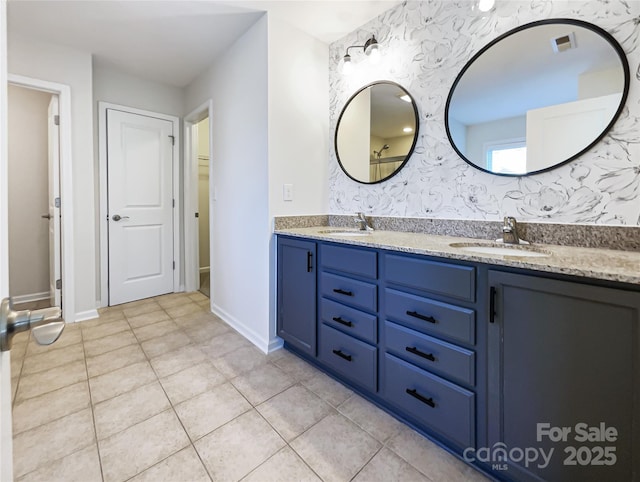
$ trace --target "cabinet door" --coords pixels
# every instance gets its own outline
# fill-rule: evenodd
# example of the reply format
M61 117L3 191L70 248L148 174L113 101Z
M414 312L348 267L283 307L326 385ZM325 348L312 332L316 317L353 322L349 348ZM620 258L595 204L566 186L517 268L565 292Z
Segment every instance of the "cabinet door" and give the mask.
M576 481L637 480L640 476L640 396L639 323L640 293L507 273L489 271L489 282L494 293L493 314L489 313L489 447L494 458L489 463L509 479L520 480ZM510 458L505 464L494 456L505 453L495 448L505 449ZM541 449L546 456L552 451L548 466L542 461ZM520 454L529 454L531 460L520 458Z
M278 238L278 306L277 329L278 335L297 349L310 355L316 356L316 246L314 242L282 238Z

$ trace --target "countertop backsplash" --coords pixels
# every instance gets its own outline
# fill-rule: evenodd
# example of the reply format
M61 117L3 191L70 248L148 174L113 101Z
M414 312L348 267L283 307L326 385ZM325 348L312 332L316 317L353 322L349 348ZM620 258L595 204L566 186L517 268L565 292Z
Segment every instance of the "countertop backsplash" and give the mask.
M631 251L640 251L640 227L574 224L537 223L535 222L518 222L518 233L520 238L535 244L547 244L593 248L613 249ZM446 236L495 240L501 236L502 228L502 220L496 221L426 218L413 218L367 215L367 218L374 229L384 231L410 232ZM279 230L325 226L354 229L358 227L355 213L340 215L288 216L276 217L274 221L274 230Z
M548 223L639 226L640 219L640 2L615 0L563 1L531 0L497 0L495 9L484 15L472 12L472 1L429 0L404 2L330 46L330 126L333 135L341 111L348 98L362 86L377 80L392 80L404 86L416 99L420 116L419 137L415 151L402 171L390 180L379 184L365 185L354 182L341 171L332 148L329 160L329 212L348 213L360 211L377 216L389 216L448 219L480 219L500 222L503 216L510 215L524 221ZM627 55L631 71L631 84L625 108L610 132L593 148L579 158L548 172L526 177L505 177L488 174L472 167L460 159L448 142L444 124L445 103L451 86L458 73L471 57L494 38L520 25L548 18L574 18L590 22L606 30L621 44ZM381 46L381 62L375 66L356 58L352 76L346 77L341 72L341 60L347 46L361 43L374 33ZM613 229L604 235L581 226L577 230L586 244L610 240L637 249L638 243L627 230ZM553 235L546 224L540 227L526 226L526 235L548 243L550 239L569 242L563 230L553 228ZM460 226L470 222L477 236L482 233L474 221L461 221ZM434 219L426 223L438 226Z

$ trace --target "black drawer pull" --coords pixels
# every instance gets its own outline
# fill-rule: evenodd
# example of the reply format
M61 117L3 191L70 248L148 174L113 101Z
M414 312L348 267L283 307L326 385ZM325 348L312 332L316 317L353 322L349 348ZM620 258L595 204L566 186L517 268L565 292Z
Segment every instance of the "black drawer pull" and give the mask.
M437 323L437 321L434 317L430 316L422 315L415 311L406 311L406 314L413 317L432 323Z
M334 292L340 294L347 296L353 296L353 292L340 289L333 289Z
M350 362L352 361L352 359L351 355L348 355L344 353L340 350L333 350L333 353L338 356Z
M308 251L307 256L307 272L312 272L313 268L313 253L310 251Z
M340 317L334 317L331 319L336 322L348 327L352 327L353 325L353 323L349 321L345 320Z
M406 393L419 400L420 401L433 408L435 408L436 405L432 398L427 398L417 393L417 390L413 389L406 389Z
M415 347L411 347L407 346L406 351L431 361L435 363L435 358L433 354L427 353L425 353L419 350Z

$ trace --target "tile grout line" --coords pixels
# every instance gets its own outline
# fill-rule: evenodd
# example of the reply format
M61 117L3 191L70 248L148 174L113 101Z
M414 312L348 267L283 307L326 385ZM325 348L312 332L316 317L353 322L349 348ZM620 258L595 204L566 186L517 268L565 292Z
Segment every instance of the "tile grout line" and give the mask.
M83 350L85 368L87 379L87 386L89 393L89 402L93 424L94 433L96 449L98 457L98 461L100 470L100 475L103 482L105 480L101 454L100 451L100 445L98 439L98 434L96 422L92 391L91 388L91 384L89 380L89 374L87 360L87 356L84 344L84 336L81 325L79 328Z
M322 481L323 479L308 463L303 457L303 456L296 451L294 447L291 446L291 442L296 440L305 433L332 414L329 413L308 427L301 433L294 437L290 442L285 439L278 431L262 414L255 406L254 408L260 416L285 442L285 446L254 469L254 471L256 470L274 456L286 447L288 447L304 464L314 474ZM299 380L293 386L298 385L303 386ZM280 392L281 394L288 389L288 388ZM331 409L335 411L335 408L331 406Z
M139 475L163 462L186 448L190 446L195 452L210 480L213 480L205 464L196 448L190 435L176 411L174 405L165 389L157 372L153 366L149 357L142 347L137 335L133 332L139 346L151 368L156 378L156 381L165 395L170 406L170 408L176 418L180 424L189 441L188 445L177 450L161 460L146 468L140 472L132 476L129 480ZM169 319L175 323L175 320L162 307L162 309L169 317ZM156 323L154 323L144 326L149 326ZM183 331L180 327L178 331ZM165 353L172 353L170 351Z

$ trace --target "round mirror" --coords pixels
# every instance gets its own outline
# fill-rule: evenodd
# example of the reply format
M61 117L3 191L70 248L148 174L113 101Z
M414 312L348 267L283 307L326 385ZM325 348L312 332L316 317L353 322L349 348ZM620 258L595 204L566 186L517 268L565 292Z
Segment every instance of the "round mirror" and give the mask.
M384 81L371 84L358 91L349 99L341 113L337 124L335 138L335 149L338 161L342 169L351 179L363 183L372 184L387 180L398 172L408 160L416 144L418 127L418 115L415 101L405 89L396 83Z
M573 19L552 19L527 24L510 31L491 42L471 59L456 78L447 100L445 118L447 135L453 147L466 162L484 171L502 175L520 176L545 171L578 157L597 143L611 127L623 109L629 86L629 66L622 48L610 34L595 25Z

